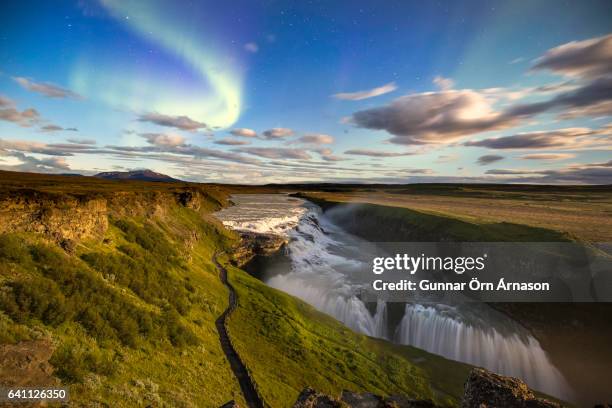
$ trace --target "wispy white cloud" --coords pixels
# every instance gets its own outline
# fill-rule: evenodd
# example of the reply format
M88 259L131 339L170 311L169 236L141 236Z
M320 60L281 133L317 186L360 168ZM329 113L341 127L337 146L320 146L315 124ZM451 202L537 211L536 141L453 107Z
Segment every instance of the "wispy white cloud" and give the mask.
M82 99L82 96L68 89L49 83L44 83L36 82L31 79L23 77L13 77L13 80L18 83L22 87L30 91L38 93L50 98L58 98L62 99L67 98L78 99Z
M524 155L519 158L529 160L534 160L553 161L570 159L575 157L575 155L570 153L537 153L531 154Z
M235 136L252 138L257 137L257 133L255 130L247 128L237 128L232 130L231 129L230 133Z
M382 86L367 90L357 91L356 92L340 93L333 94L332 97L343 100L353 100L353 101L366 99L386 94L395 91L397 88L396 83L392 82Z
M381 158L388 157L386 158L392 157L396 157L413 155L416 153L410 152L392 152L376 150L368 149L351 149L344 152L344 154L353 155L375 157Z
M248 140L244 140L228 138L222 138L224 139L220 139L213 142L214 144L223 145L234 146L249 145L251 142Z
M272 159L298 159L307 160L311 158L307 151L300 149L281 148L277 147L273 148L261 147L245 147L236 149L236 151L265 158Z

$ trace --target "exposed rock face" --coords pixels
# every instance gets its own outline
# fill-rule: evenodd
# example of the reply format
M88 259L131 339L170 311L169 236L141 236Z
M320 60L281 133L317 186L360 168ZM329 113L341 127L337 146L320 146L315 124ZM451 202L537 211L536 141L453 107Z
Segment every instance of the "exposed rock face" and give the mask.
M480 368L476 368L471 371L466 382L464 396L462 402L462 408L492 408L496 407L523 408L560 408L559 404L547 400L536 398L534 394L522 380L516 378L501 376Z
M21 189L16 191L7 191L0 194L0 233L23 232L37 233L60 244L68 252L74 247L74 243L82 239L104 236L109 224L109 216L123 217L128 216L143 216L148 218L162 216L173 206L178 205L198 211L207 211L206 207L215 206L220 208L223 204L205 193L196 189L182 188L172 192L161 192L155 191L139 192L121 191L89 194L55 193Z
M49 339L23 341L17 344L8 344L0 345L0 384L9 387L25 387L29 386L48 387L59 385L59 380L53 376L53 366L48 362L54 350L53 345Z
M273 234L267 234L242 231L244 232L239 232L240 236L240 244L233 250L232 255L233 261L237 266L241 266L245 264L257 255L261 255L265 256L270 255L278 251L287 243L287 239L281 236Z
M108 227L108 220L107 215L108 209L107 200L95 197L87 198L68 195L55 195L33 192L29 194L21 194L10 197L4 197L0 202L0 233L17 232L32 232L41 234L53 239L63 245L69 241L104 233Z

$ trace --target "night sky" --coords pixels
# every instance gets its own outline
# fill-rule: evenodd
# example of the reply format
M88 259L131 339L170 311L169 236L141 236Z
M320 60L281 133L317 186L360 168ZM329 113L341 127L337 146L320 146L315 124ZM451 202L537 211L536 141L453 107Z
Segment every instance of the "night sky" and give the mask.
M612 2L608 1L182 1L127 1L115 0L45 1L7 0L0 7L0 170L90 174L148 168L186 180L255 183L309 181L410 183L415 182L455 182L612 183Z

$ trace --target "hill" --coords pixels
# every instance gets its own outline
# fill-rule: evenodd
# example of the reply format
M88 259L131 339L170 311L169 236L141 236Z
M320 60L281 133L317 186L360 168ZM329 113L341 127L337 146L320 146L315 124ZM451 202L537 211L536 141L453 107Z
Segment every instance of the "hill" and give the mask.
M179 182L180 180L171 177L164 174L155 172L147 169L137 170L121 172L102 172L95 175L94 177L111 180L134 180L143 181L166 182Z
M156 183L128 180L122 183L89 177L69 177L1 172L0 177L0 356L2 363L0 383L11 385L70 384L72 404L111 406L219 406L232 399L245 406L240 389L221 348L215 322L228 305L228 294L212 261L214 252L230 252L238 239L210 214L228 204L228 192L221 186L184 183ZM298 299L271 288L221 259L227 265L230 281L238 294L238 307L230 317L228 327L231 339L245 364L266 404L275 407L290 406L304 387L311 386L336 396L344 389L360 392L369 391L385 395L397 393L423 399L432 399L444 405L457 405L469 367L410 347L396 345L357 334Z

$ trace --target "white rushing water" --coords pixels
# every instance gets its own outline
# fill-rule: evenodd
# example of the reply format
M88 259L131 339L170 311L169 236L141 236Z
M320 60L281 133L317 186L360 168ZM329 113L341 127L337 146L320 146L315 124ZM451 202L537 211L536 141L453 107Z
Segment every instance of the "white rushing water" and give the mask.
M351 274L371 258L371 254L363 253L364 241L348 233L324 216L318 206L284 195L260 194L256 195L236 195L231 198L237 205L216 214L230 228L285 235L290 238L287 254L290 260L290 269L270 275L263 274L263 279L268 285L300 298L319 310L332 316L356 332L416 347L452 359L483 367L501 374L519 377L532 387L560 398L571 399L570 388L559 371L553 365L537 340L523 328L505 316L480 303L457 306L438 304L406 304L404 315L397 327L389 327L387 306L384 301L378 301L374 308L369 308L358 296L361 286Z

